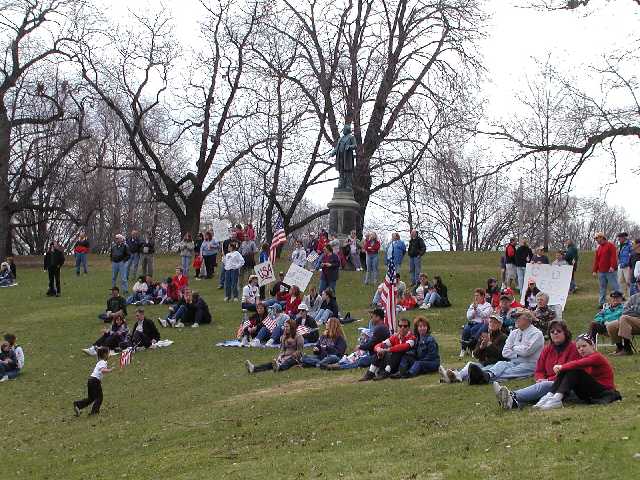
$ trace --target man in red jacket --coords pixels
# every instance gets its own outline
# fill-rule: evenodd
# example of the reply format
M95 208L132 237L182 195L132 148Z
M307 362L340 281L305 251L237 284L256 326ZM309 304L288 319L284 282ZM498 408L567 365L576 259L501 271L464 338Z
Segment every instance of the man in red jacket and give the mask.
M607 286L613 291L619 291L619 287L617 279L617 269L618 265L617 250L616 246L608 240L603 232L599 232L595 234L594 238L598 245L595 255L592 271L594 277L598 276L599 284L599 311L606 300Z
M415 334L411 331L409 319L401 318L398 323L398 332L374 347L375 355L372 364L360 381L377 380L382 380L388 378L393 373L397 372L403 355L415 345Z

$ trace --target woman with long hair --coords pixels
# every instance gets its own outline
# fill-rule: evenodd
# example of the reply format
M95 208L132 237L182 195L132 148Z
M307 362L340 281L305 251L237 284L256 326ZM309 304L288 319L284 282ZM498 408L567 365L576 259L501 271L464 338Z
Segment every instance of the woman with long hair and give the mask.
M303 367L315 367L322 368L327 365L337 363L345 353L347 348L347 342L340 322L337 318L333 317L328 319L324 333L320 337L313 349L313 355L306 355L302 357L302 361Z
M292 367L300 364L304 343L302 336L297 334L297 327L295 319L288 319L284 325L284 332L281 338L279 355L271 362L259 365L255 365L248 360L244 362L249 373L255 373L268 370L281 371L286 370Z

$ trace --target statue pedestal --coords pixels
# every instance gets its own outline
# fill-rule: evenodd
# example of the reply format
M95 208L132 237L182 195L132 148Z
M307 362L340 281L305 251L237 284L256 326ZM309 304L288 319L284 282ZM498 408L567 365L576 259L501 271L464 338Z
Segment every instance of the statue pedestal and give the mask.
M330 211L329 216L329 232L336 235L339 238L344 238L349 236L351 231L356 229L361 220L360 213L360 207L354 198L352 189L335 188L332 200L327 205Z

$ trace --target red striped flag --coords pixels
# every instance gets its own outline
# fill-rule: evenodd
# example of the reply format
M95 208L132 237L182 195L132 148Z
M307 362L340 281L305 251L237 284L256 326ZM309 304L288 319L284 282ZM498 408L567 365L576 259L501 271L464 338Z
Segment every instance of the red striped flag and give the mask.
M263 321L263 325L271 332L273 332L277 325L277 321L272 317L271 316L267 316Z
M278 216L275 225L274 233L270 248L269 255L269 259L272 265L275 265L277 248L281 245L287 242L286 234L284 230L282 217Z
M251 322L247 319L242 322L241 323L237 332L236 338L241 338L244 330L246 327L250 326Z
M130 364L132 358L133 352L133 347L129 347L122 351L120 357L119 364L120 368L123 368L129 364Z
M388 270L384 280L380 299L385 311L385 323L391 333L396 332L396 309L397 297L396 272L393 260L388 260Z
M306 326L302 325L299 325L297 328L296 333L299 335L303 336L311 332L311 329Z

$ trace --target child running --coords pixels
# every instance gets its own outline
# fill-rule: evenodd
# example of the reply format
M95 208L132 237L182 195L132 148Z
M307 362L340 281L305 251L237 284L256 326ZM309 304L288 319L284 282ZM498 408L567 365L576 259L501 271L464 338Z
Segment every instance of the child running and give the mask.
M109 355L109 349L105 347L99 347L96 352L98 360L87 382L88 397L85 399L73 402L74 411L76 416L80 416L81 410L93 404L90 415L98 414L103 400L103 395L101 383L103 374L113 371L108 366L107 360Z

